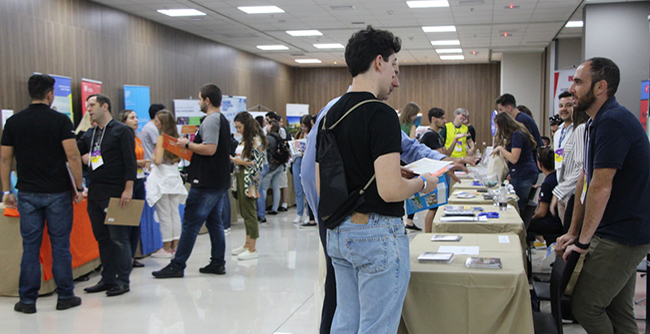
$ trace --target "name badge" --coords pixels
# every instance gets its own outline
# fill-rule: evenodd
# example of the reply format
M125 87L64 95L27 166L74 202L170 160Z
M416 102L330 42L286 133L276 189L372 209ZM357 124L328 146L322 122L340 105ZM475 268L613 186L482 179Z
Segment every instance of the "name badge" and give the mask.
M458 142L457 142L454 150L457 152L462 152L463 150L462 143Z
M561 163L563 159L563 153L564 149L562 148L561 148L555 151L555 161L559 163Z
M93 170L95 170L103 165L103 159L101 153L102 152L98 149L91 153L90 161L90 165Z
M583 183L583 188L580 200L583 205L584 205L586 197L588 186L587 182L587 178L585 174L584 176Z
M137 169L137 178L140 179L145 177L145 173L143 169L139 167Z

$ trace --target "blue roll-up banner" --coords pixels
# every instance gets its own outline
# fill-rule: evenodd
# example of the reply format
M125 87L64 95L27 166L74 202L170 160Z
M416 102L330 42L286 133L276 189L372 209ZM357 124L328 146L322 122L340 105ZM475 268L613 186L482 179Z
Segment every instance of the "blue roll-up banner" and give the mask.
M150 87L146 86L124 85L124 101L125 109L130 109L135 111L137 115L139 123L138 126L138 131L141 131L143 127L146 123L150 121L149 112L148 112L150 105Z
M72 99L71 88L71 78L57 75L50 74L51 77L55 79L54 94L55 98L51 108L66 115L73 121ZM38 72L33 74L39 74Z

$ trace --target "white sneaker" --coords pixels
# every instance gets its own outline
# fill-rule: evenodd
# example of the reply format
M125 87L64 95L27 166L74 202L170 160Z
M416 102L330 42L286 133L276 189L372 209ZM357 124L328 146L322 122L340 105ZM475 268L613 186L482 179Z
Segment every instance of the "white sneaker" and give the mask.
M224 230L224 234L226 235L230 234L231 229L229 228L225 229Z
M296 217L293 221L294 224L297 224L301 222L302 220L302 216L296 216Z
M240 247L233 249L231 252L232 255L238 255L244 253L248 251L248 248L243 247L245 246L240 246Z
M173 254L171 250L167 251L162 248L157 251L151 254L152 257L157 258L172 258Z
M242 253L237 256L238 260L245 260L254 259L258 258L258 252L256 251L251 253L247 248L246 251Z

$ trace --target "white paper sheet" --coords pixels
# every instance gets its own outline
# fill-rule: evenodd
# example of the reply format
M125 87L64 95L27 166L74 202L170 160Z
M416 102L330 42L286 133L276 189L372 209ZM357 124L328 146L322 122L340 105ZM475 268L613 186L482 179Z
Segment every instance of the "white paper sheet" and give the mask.
M457 255L479 255L479 246L440 246L438 250L438 252L448 252L453 253Z
M446 167L450 165L452 161L442 161L434 160L427 158L423 158L410 164L404 167L410 170L419 175L423 174L428 173L435 175L440 175Z

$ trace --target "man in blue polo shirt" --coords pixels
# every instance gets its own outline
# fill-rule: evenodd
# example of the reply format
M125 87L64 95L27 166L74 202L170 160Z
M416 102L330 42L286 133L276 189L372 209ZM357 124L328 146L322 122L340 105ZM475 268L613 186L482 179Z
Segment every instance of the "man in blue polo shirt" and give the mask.
M537 124L533 118L519 111L517 107L515 97L511 94L506 93L502 95L495 101L497 105L497 109L499 113L503 112L507 112L511 116L517 121L524 124L537 143L538 147L545 146L541 138Z
M588 333L638 333L633 308L637 266L650 250L650 206L646 205L650 194L650 174L647 168L650 164L650 143L637 118L623 106L619 105L615 97L620 78L620 71L615 63L605 58L591 58L577 68L573 84L569 90L577 104L574 108L585 111L589 116L585 138L586 146L583 172L576 187L576 199L571 226L567 233L558 239L558 252L564 252L564 259L573 251L585 254L584 265L572 294L572 312Z

